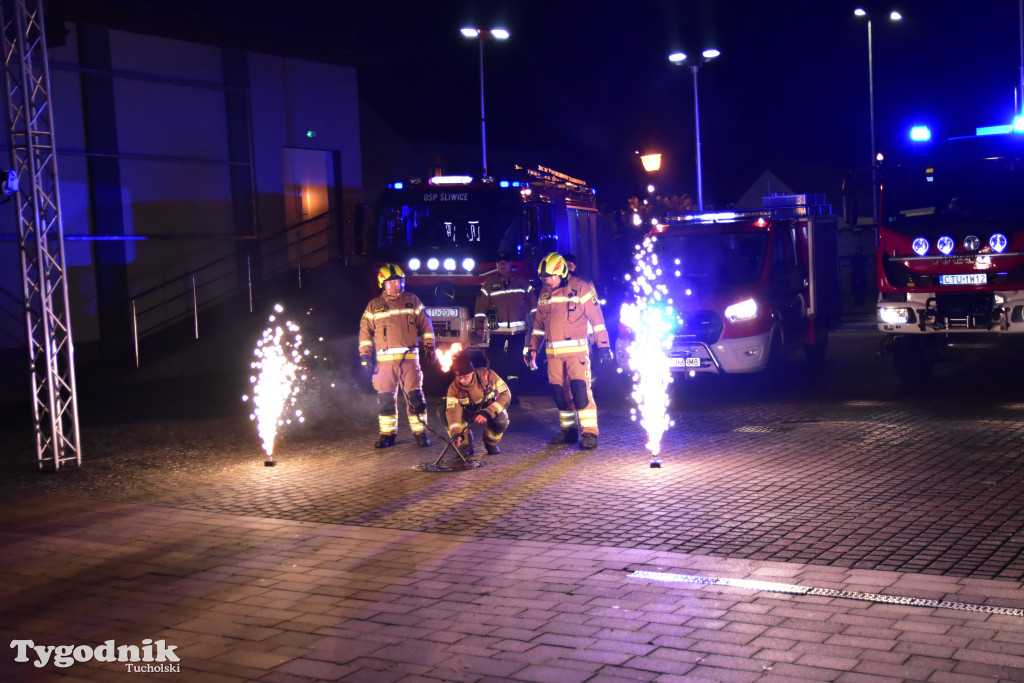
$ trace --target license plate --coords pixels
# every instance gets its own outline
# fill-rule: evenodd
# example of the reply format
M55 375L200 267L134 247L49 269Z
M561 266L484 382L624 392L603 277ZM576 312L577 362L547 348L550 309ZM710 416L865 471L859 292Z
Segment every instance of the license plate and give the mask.
M439 318L459 318L459 308L439 308L427 308L425 309L428 316L432 318L436 317Z
M968 285L987 284L987 273L971 273L969 274L947 274L939 276L939 282L943 285Z
M699 368L701 364L701 359L698 357L687 357L685 358L671 358L670 366L675 368L688 367L686 368L694 367Z

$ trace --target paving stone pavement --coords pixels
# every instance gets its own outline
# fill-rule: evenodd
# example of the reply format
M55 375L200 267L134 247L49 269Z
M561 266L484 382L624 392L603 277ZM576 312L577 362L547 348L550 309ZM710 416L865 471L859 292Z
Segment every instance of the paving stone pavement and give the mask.
M399 446L379 452L368 447L376 430L370 399L349 396L306 427L284 432L275 451L276 467L265 467L253 430L241 411L144 423L96 423L83 429L84 467L43 474L10 469L1 484L0 632L5 642L31 640L37 645L138 645L146 638L175 646L181 673L130 673L123 662L76 662L68 668L14 661L16 647L0 655L0 680L120 680L188 675L190 680L448 680L589 681L616 680L1024 680L1024 428L1024 406L1012 391L986 392L983 380L952 374L927 393L908 395L880 373L887 362L874 355L868 335L846 333L832 339L837 360L824 369L794 370L785 387L764 395L753 383L687 387L677 395L659 469L653 469L615 377L598 380L601 444L593 453L545 444L554 429L553 409L542 395L523 396L501 454L477 470L434 474L411 469L436 457L441 448L416 449L401 426Z

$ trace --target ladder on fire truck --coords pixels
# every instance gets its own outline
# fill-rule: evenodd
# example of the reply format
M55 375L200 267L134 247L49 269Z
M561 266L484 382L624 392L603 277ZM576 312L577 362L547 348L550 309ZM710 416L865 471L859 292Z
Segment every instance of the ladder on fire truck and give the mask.
M1 0L0 5L5 90L9 128L8 133L12 170L4 187L5 194L14 194L18 209L20 258L23 278L37 460L40 469L81 463L78 412L73 348L59 194L48 59L46 51L43 10L44 0Z

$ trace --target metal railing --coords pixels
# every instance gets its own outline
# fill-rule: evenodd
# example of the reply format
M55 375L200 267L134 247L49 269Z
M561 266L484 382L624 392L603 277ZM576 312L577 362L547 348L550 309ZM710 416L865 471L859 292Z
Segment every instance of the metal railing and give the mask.
M340 211L332 210L289 226L261 240L246 239L245 246L134 295L129 299L132 338L136 367L140 366L139 340L192 318L194 338L199 339L199 311L236 297L240 291L245 291L249 312L253 311L258 285L290 271L295 273L297 288L302 289L303 273L329 262L335 254Z

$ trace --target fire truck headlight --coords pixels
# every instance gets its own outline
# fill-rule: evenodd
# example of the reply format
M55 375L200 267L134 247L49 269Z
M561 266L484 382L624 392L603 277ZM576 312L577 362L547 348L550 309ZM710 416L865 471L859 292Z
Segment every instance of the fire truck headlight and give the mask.
M475 261L471 258L465 258L462 262L462 266L464 270L468 272L472 272L475 266Z
M448 258L444 259L443 265L445 270L450 272L455 270L456 266L456 262L454 258Z
M410 271L418 271L422 265L420 260L417 258L413 258L409 260L408 265Z
M1000 233L994 233L989 240L989 245L992 249L994 251L1001 254L1006 248L1008 244L1008 240L1006 236Z
M954 240L948 236L941 236L937 241L937 247L943 254L948 256L953 250L955 246Z
M439 268L440 263L438 259L434 257L427 260L427 268L431 271L435 271Z
M912 241L912 247L915 253L919 256L924 256L927 252L930 246L929 241L923 237L918 237Z
M725 315L728 320L734 323L754 319L757 315L757 302L753 298L728 306L725 310Z
M878 316L880 321L885 324L905 324L909 321L910 309L903 307L882 307L878 309Z

